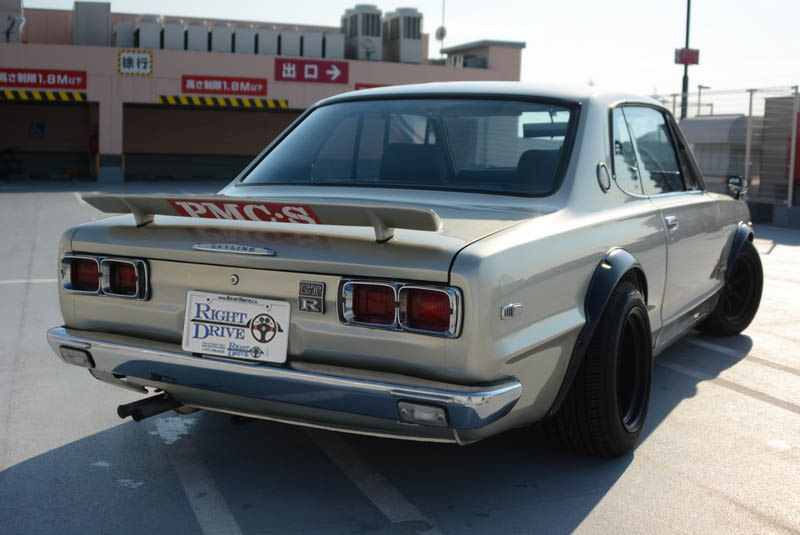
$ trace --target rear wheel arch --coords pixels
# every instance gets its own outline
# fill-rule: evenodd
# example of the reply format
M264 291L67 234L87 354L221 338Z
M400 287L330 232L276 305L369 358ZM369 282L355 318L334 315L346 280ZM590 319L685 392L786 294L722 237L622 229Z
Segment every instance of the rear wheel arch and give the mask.
M733 242L730 250L728 256L725 275L726 282L731 273L735 262L744 245L745 241L753 242L754 238L754 234L752 228L747 224L743 222L739 222L735 231L734 232Z
M629 281L639 289L647 304L647 282L643 269L637 259L629 252L622 248L612 248L603 258L596 268L589 285L584 302L586 321L580 333L576 342L561 385L552 405L545 417L550 418L556 414L567 395L582 363L590 342L596 330L602 316L614 291L622 282Z

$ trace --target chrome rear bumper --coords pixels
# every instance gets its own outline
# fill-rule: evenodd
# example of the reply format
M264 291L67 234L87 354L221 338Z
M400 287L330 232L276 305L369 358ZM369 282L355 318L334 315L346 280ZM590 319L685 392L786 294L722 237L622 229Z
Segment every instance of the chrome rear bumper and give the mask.
M66 362L75 364L74 350L66 358L61 348L77 349L92 356L85 364L96 378L125 387L139 388L149 386L162 389L186 405L295 423L369 434L426 440L438 440L464 442L484 438L480 430L506 415L518 401L522 390L521 384L513 378L487 386L461 386L396 375L294 362L283 365L256 364L183 353L179 345L95 332L80 331L57 327L47 332L48 342L57 355ZM401 401L441 407L446 411L447 419L443 425L423 425L403 421L398 406Z

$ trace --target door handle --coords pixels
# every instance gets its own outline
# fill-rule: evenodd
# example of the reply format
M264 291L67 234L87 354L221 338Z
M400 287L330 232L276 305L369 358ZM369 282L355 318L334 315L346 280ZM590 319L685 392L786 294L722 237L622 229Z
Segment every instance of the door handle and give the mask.
M679 224L678 220L676 216L667 216L664 218L667 229L671 232L673 232L679 229Z

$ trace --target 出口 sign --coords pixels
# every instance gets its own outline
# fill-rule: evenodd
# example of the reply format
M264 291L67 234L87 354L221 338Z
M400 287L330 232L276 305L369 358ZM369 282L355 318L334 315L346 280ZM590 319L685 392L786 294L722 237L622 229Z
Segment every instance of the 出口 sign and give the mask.
M122 75L135 75L150 76L153 72L153 58L152 51L146 50L118 50L118 73Z
M266 78L248 78L193 75L183 75L181 81L181 90L183 93L196 94L223 94L232 95L267 96L267 82Z
M274 76L276 81L310 82L348 84L348 62L342 61L310 60L302 59L275 58L275 71Z
M53 70L10 68L0 68L0 87L33 88L67 90L79 90L86 89L87 79L86 71L66 70Z

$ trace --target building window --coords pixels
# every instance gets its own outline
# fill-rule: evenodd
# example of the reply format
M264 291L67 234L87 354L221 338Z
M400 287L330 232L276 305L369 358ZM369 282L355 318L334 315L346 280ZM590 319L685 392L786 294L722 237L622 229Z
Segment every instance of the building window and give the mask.
M349 27L349 37L354 37L358 35L358 16L353 14L350 18Z

